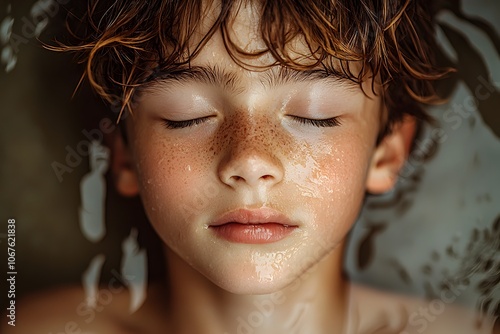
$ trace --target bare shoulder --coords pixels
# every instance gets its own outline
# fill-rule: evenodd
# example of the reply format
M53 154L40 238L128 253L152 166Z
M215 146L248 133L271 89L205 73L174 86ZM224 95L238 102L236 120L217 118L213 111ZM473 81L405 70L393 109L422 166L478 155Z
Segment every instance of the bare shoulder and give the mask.
M16 303L15 326L10 325L4 320L0 326L0 333L11 334L17 333L46 334L97 334L102 333L111 334L154 333L160 328L166 329L158 322L165 318L161 313L161 309L151 304L156 303L154 290L148 294L152 296L139 310L130 315L128 308L130 295L125 288L113 290L105 289L100 290L97 299L90 305L82 288L75 286L71 286L40 292L22 298Z
M493 328L495 319L480 317L476 311L457 304L450 298L442 298L430 300L413 296L402 295L385 291L381 291L368 287L351 284L351 307L359 324L358 333L399 333L403 334L418 333L439 334L443 333L472 334L499 334Z

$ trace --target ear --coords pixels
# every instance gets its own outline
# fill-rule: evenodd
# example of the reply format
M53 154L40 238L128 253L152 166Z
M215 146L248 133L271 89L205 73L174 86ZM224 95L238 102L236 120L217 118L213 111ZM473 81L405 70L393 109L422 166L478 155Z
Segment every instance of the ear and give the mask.
M403 121L394 125L392 132L387 135L376 148L372 159L367 181L366 188L369 193L376 194L381 194L389 191L393 188L397 181L399 171L403 166L409 154L416 131L416 120L412 117L406 117Z
M139 185L137 175L132 163L132 156L129 148L127 144L125 144L121 129L118 128L115 132L112 141L112 163L111 167L113 174L113 179L117 190L122 196L131 197L138 195L139 191Z

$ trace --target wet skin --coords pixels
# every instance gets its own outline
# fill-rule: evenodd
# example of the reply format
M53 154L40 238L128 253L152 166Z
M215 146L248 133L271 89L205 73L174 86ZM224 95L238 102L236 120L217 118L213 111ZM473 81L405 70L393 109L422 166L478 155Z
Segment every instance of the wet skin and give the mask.
M224 289L240 293L261 293L285 287L306 268L297 264L321 259L341 242L357 216L366 188L366 181L374 152L380 114L380 99L364 95L360 88L334 79L290 79L284 84L269 84L267 78L279 75L276 68L261 73L245 71L232 66L228 55L221 52L219 43L215 40L207 45L192 64L208 70L225 68L221 76L235 77L233 89L227 89L221 82L215 85L197 80L167 81L156 84L144 92L129 122L130 143L143 201L149 218L165 244L187 262ZM228 242L217 237L208 226L223 213L240 208L256 209L262 207L274 209L284 214L297 227L290 236L278 242L259 246ZM327 245L320 254L311 254L317 243Z
M139 193L150 221L165 245L173 309L175 322L186 326L181 310L204 317L207 323L216 324L236 319L235 315L249 313L256 295L286 292L287 302L272 316L290 321L290 310L299 305L308 305L310 311L305 329L334 328L332 322L342 319L345 311L344 283L342 277L342 243L358 214L366 191L381 192L390 189L394 181L390 177L403 159L404 152L385 144L375 146L383 110L380 94L372 94L370 79L364 83L364 91L353 82L326 75L320 68L299 72L286 67L274 66L265 70L248 70L236 64L225 50L220 34L215 34L191 63L191 69L185 69L173 79L158 80L144 87L136 97L133 112L126 120L129 143L123 150L130 162L114 172L129 175L118 179L118 189L127 194ZM259 243L241 242L222 237L213 226L225 213L241 210L273 209L290 227L285 236ZM263 45L252 25L255 7L243 5L233 23L232 38L247 50L254 51ZM266 66L275 62L268 53L261 57L245 60L253 66ZM291 47L296 54L307 52L305 44L297 39ZM277 232L270 229L264 232L251 228L244 233L272 234ZM336 317L330 316L319 309L337 310ZM201 305L217 304L226 312L216 313L221 309ZM262 222L272 222L261 213ZM283 322L275 321L269 324L275 326ZM214 310L208 318L207 309Z

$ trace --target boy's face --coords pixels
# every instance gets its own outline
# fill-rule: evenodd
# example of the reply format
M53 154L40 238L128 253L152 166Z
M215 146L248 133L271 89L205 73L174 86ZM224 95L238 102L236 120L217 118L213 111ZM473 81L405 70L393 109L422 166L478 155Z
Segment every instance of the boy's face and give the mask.
M215 34L191 64L194 70L181 75L176 79L156 83L142 93L131 117L127 118L133 173L149 219L166 245L181 258L220 287L235 293L265 293L281 289L297 278L303 271L323 258L340 245L358 215L366 190L384 191L389 189L393 181L381 181L389 169L387 156L375 145L382 111L380 97L371 95L370 81L366 83L366 96L356 84L331 77L326 79L317 73L286 71L276 66L265 71L251 71L238 66L227 53L220 34ZM243 225L227 224L227 229L213 226L225 212L241 209L272 208L285 216L289 224ZM255 12L252 8L243 6L235 20L231 38L248 51L262 47L262 42L257 38ZM255 65L267 65L274 60L268 55L248 61ZM298 40L294 45L297 54L309 50ZM134 193L135 181L128 180L124 193ZM174 123L195 119L194 123Z

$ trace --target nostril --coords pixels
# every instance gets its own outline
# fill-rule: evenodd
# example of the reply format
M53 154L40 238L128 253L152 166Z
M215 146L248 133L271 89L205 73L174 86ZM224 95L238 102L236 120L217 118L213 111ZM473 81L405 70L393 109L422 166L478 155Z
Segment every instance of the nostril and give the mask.
M232 187L245 185L252 186L258 186L262 183L269 187L281 181L283 174L281 163L278 159L267 152L249 152L246 150L229 155L221 161L218 172L221 181Z
M234 182L240 183L241 182L245 182L250 184L254 184L255 182L264 181L266 181L265 182L274 180L275 178L273 175L267 174L254 179L251 177L246 178L241 176L235 175L231 176L230 180L231 179Z

